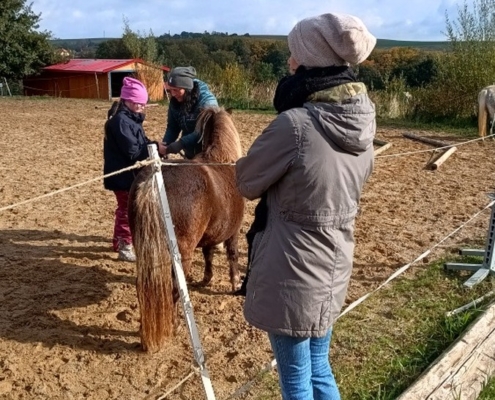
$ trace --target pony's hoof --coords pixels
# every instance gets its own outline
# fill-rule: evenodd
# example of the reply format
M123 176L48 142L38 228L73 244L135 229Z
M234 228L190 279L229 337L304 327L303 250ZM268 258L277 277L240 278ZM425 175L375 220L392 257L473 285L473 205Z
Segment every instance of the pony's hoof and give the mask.
M233 283L232 284L232 293L235 294L239 292L240 292L242 285L240 281L239 280Z
M192 282L189 284L193 287L204 287L208 286L211 282L212 280L211 278L209 279L204 278L202 281L196 282Z
M210 285L212 281L212 277L204 277L202 281L199 284L204 287Z

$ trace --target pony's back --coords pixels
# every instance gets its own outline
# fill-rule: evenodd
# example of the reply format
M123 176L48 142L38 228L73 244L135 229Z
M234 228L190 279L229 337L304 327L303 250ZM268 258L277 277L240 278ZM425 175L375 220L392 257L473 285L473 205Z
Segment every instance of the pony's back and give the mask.
M232 118L231 114L222 107L207 107L201 111L196 124L196 131L201 132L201 139L203 143L203 151L197 157L204 162L227 163L235 163L242 155L242 149L239 135Z

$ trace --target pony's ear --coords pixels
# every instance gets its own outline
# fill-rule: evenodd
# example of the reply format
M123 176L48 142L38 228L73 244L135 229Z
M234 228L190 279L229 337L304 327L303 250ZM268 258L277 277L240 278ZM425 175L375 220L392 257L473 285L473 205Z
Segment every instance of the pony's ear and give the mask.
M233 109L234 108L230 107L224 110L226 111L226 112L231 115L233 114Z

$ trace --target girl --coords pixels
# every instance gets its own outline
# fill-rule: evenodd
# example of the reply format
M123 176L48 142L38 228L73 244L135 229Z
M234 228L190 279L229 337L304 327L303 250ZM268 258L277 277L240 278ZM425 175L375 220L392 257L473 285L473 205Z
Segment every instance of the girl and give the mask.
M109 118L105 124L105 135L103 148L104 158L104 174L108 174L130 166L148 157L147 145L151 143L157 144L160 155L165 155L165 146L159 142L154 142L147 138L143 129L143 122L145 118L144 110L149 97L146 88L139 80L129 77L125 77L121 91L120 101L110 109L108 114ZM115 219L113 239L113 249L119 253L118 260L134 262L135 256L132 245L132 239L128 219L127 205L129 192L137 170L131 170L104 179L104 187L114 192L117 202L117 208L115 212Z

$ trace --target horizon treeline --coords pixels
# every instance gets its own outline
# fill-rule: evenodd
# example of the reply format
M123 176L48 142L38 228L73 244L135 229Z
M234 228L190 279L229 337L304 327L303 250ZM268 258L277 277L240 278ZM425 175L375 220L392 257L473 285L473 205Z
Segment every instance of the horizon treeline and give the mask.
M108 39L96 39L52 40L52 44L70 50L76 58L122 59L133 58L142 58L150 62L171 67L189 65L194 66L200 75L209 75L211 70L223 70L236 66L242 69L253 83L273 83L287 74L287 62L289 51L285 36L252 36L248 34L240 35L215 32L194 33L188 32L172 35L167 34L156 37L150 35L143 37L127 29L122 38ZM395 78L402 77L405 81L407 86L411 88L424 86L435 78L436 70L435 62L437 53L447 49L447 42L411 42L384 40L379 40L378 45L367 60L355 69L359 77L372 90L382 90ZM126 43L126 39L134 35L144 42L153 41L153 51L136 51ZM400 46L392 47L399 42Z

